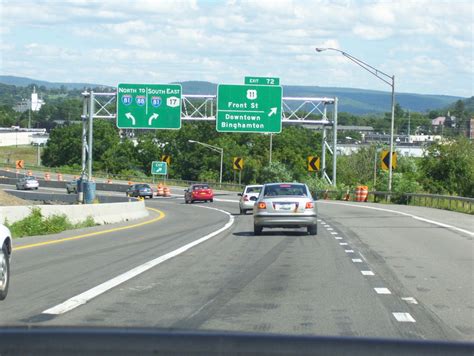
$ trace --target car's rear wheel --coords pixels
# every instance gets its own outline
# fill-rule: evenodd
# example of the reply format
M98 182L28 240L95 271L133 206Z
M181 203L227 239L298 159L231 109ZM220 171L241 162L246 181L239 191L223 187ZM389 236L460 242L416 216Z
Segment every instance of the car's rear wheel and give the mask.
M210 199L210 202L213 202L213 199Z
M10 272L9 258L6 245L4 245L0 251L0 300L4 300L6 297L8 292Z
M254 224L254 235L260 235L262 232L263 228L264 227L260 226Z
M316 225L311 225L307 227L307 231L309 235L317 235L317 225L315 224Z

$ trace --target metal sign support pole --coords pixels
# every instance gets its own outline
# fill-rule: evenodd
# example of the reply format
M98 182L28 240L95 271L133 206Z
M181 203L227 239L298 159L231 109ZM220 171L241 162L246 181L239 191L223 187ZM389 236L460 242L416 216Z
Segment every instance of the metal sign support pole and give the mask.
M337 126L338 106L338 99L336 96L334 99L334 107L333 138L333 173L332 182L334 187L336 187L337 166Z
M84 192L83 194L84 188L83 183L85 176L86 172L87 152L87 123L88 105L87 100L88 102L89 92L83 92L83 112L81 117L82 123L82 133L81 138L82 144L81 167L81 186L78 193L78 202L84 203Z
M93 149L93 121L95 110L94 93L91 89L89 100L89 130L88 135L89 133L88 144L88 181L92 181L92 171Z

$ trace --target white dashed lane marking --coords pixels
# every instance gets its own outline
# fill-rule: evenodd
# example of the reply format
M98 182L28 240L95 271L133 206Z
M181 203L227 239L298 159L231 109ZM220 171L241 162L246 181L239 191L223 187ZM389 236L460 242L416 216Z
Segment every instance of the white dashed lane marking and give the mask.
M416 321L411 315L410 313L402 312L392 312L392 314L398 322L411 323L415 323ZM322 221L322 224L331 235L333 235L336 240L343 240L344 237L338 236L338 232L333 231L334 229L328 224ZM392 295L391 291L387 288L383 287L373 287L374 291L379 295ZM362 263L367 260L360 252L359 254L361 258L351 258L353 263ZM402 297L401 299L410 304L418 304L415 298L411 297ZM374 272L370 270L360 270L361 274L364 276L375 276ZM346 254L352 254L356 252L351 249L345 249ZM339 242L339 246L348 246L348 242Z
M393 315L398 322L416 322L416 320L412 317L410 313L396 312L392 312Z
M374 288L374 289L377 294L387 294L385 295L391 294L391 292L388 288L384 288L383 287L379 288Z
M418 304L417 300L415 298L411 297L402 297L401 299L405 301L410 304Z

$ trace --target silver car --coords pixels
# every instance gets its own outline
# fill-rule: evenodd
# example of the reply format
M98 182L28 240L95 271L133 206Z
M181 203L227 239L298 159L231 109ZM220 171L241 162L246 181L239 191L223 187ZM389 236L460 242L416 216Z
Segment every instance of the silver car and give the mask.
M37 190L39 186L39 182L38 181L35 177L31 176L27 176L22 178L21 178L17 181L16 185L16 189L18 190L22 189L21 190L35 189Z
M10 267L12 248L12 236L10 230L4 225L0 224L0 300L4 300L8 294L8 290L10 277Z
M68 194L75 193L77 193L77 190L78 180L72 180L66 183L66 189Z
M242 193L237 194L241 197L239 201L240 214L246 214L246 211L251 210L252 210L255 203L259 195L262 185L247 185L244 189Z
M296 183L271 183L263 186L259 196L253 208L254 220L254 235L260 235L263 228L293 228L306 227L309 235L317 235L317 213L315 203L306 184Z

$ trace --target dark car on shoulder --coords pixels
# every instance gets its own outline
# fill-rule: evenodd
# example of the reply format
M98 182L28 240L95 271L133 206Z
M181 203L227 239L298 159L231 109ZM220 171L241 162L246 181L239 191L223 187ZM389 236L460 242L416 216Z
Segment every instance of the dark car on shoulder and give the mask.
M150 185L141 183L142 184L135 184L131 185L127 188L126 195L129 197L142 197L147 198L145 197L153 198L153 191Z

